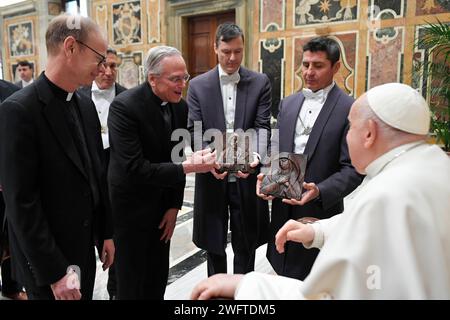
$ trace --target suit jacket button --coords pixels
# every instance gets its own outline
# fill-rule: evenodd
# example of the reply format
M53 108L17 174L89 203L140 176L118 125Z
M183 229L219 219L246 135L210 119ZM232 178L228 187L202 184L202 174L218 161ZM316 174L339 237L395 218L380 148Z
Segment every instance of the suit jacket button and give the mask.
M83 225L84 227L88 227L89 225L89 221L87 218L85 221L84 219Z

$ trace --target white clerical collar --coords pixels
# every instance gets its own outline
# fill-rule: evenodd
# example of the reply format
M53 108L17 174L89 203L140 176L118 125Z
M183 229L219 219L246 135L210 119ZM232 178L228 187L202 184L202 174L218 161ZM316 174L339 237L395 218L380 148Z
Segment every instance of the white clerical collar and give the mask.
M74 93L75 92L68 92L67 94L66 101L71 101L72 97Z
M167 101L163 101L161 104L161 106L165 106L169 103Z
M220 64L218 64L219 79L220 78L223 76L237 77L240 78L239 72L240 68L240 66L237 70L237 71L230 75L227 74L222 68Z
M115 87L114 83L110 88L106 89L100 89L95 81L93 81L91 89L92 92L103 93L112 93L115 88Z
M375 176L387 165L395 159L406 152L424 143L423 141L417 141L411 143L405 144L397 147L387 152L376 159L369 164L365 169L367 176L371 178Z

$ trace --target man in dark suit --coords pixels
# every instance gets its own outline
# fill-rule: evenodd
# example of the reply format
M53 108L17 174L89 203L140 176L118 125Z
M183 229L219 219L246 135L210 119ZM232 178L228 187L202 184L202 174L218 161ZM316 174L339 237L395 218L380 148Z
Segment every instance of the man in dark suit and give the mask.
M22 287L19 283L12 279L11 270L11 261L7 241L6 222L4 213L5 211L5 205L0 184L0 260L2 281L1 286L2 295L15 300L22 300L26 299L26 294L23 292ZM4 80L0 80L0 104L8 97L20 88L13 84Z
M32 64L28 61L27 60L23 60L18 62L17 68L17 72L18 72L21 79L21 80L14 84L20 88L23 88L29 85L34 81L33 78L34 68Z
M244 52L244 37L241 28L235 24L225 23L218 27L214 47L219 63L215 68L191 81L187 96L189 111L189 130L191 131L193 144L203 145L195 142L194 122L201 122L202 130L217 129L221 132L232 132L238 129L247 130L254 129L259 137L266 136L266 143L259 144L258 151L264 154L267 147L267 140L270 135L270 119L271 89L269 80L266 75L251 71L241 66ZM255 191L256 181L256 174L219 174L213 170L208 173L196 175L195 189L193 242L199 247L207 251L208 275L227 272L227 259L225 250L227 245L228 222L230 218L231 240L234 255L234 273L245 273L254 270L255 251L259 246L267 241L269 217L267 203L256 197ZM211 141L203 141L204 146ZM256 166L258 161L251 163Z
M94 243L99 242L104 252L100 254L106 267L112 264L114 252L110 214L104 185L106 181L101 163L102 147L100 136L100 125L92 101L74 91L79 87L90 84L103 66L107 45L98 26L91 19L79 16L60 15L51 21L46 33L48 60L46 71L32 84L10 96L0 107L0 177L3 187L14 277L24 285L30 299L92 299L96 267Z
M189 135L186 129L187 117L187 107L182 97L182 92L189 78L184 60L177 49L165 46L150 48L145 64L146 82L117 96L111 105L108 120L111 153L108 175L109 188L113 214L116 253L117 299L163 299L168 277L170 240L175 227L177 214L182 207L186 174L192 172L206 172L215 167L215 154L207 150L198 151L182 163L185 140L178 144L179 152L172 151L177 141L171 141L172 132L178 129L184 129L188 140Z
M111 48L108 48L106 54L106 60L104 64L105 68L101 70L90 86L86 86L79 89L79 92L91 98L95 106L101 125L101 134L104 152L104 162L105 172L107 172L110 157L109 136L107 122L110 104L117 95L126 90L127 89L116 82L118 60L117 51ZM108 276L107 289L110 300L114 300L117 292L116 287L115 266L111 265L108 271Z
M303 48L302 73L306 88L301 91L286 98L281 102L277 122L279 133L279 139L272 139L272 150L307 154L307 165L305 175L304 192L300 201L289 199L275 199L261 195L265 200L273 199L267 257L277 274L302 280L308 275L318 253L317 249L306 249L300 244L291 242L287 243L284 254L279 254L275 249L275 235L288 219L297 219L308 216L320 219L328 218L343 211L343 198L355 189L360 183L362 178L351 165L346 139L349 124L347 118L351 106L354 100L340 89L334 82L333 78L340 68L340 56L339 45L332 39L324 37L311 39ZM257 179L262 180L262 173Z

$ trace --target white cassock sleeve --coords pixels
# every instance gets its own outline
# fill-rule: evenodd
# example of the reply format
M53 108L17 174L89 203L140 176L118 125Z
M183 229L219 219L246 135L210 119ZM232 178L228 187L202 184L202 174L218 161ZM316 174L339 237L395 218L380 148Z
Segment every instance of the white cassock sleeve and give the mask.
M254 272L250 272L244 276L235 292L235 299L238 300L300 300L305 299L301 291L302 281L285 277Z
M328 239L332 233L339 220L340 220L341 214L339 214L327 219L320 220L310 225L314 228L315 233L313 241L309 244L303 244L305 248L309 249L312 248L316 248L321 249Z

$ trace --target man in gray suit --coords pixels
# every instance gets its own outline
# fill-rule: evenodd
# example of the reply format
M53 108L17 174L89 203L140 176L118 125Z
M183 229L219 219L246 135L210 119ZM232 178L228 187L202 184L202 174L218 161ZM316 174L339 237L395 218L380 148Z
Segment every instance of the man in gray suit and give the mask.
M318 249L307 250L300 244L292 242L287 243L284 254L277 253L275 246L275 235L287 220L310 216L320 219L328 218L343 211L343 198L355 189L360 183L362 178L351 165L346 139L349 124L347 118L351 105L355 101L338 87L333 79L340 66L340 53L338 43L332 39L324 37L311 39L303 48L302 73L306 88L284 99L280 104L277 125L279 132L279 140L272 139L272 144L278 145L279 152L290 152L306 154L308 158L303 187L304 191L301 201L290 199L282 200L260 195L264 199L273 201L267 256L277 274L303 280L308 275L318 253ZM257 179L263 179L261 174Z
M208 275L227 272L227 262L225 250L227 244L228 220L230 218L231 240L234 255L234 273L245 273L254 270L255 251L257 247L266 242L269 220L267 203L257 198L255 193L256 175L239 172L235 175L219 174L213 170L209 173L197 174L195 186L193 242L199 247L207 251ZM224 23L217 28L214 47L219 63L214 69L193 79L190 84L187 96L189 110L188 127L194 137L194 122L201 122L203 132L209 129L217 129L222 132L231 132L238 129L246 130L254 129L260 137L270 135L270 119L271 89L269 80L266 75L251 71L241 66L244 50L244 38L242 30L236 24ZM205 147L210 141L204 141L197 148ZM251 163L256 166L258 161ZM263 148L258 152L264 152Z

